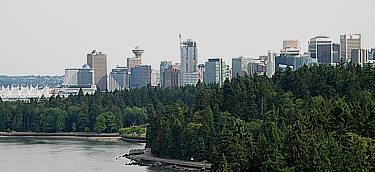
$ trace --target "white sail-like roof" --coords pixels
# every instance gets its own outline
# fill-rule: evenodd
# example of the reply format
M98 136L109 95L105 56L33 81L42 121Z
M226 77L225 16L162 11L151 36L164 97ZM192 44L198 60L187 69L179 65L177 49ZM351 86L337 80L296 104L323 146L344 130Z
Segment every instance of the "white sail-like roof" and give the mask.
M51 96L50 89L47 85L43 88L39 90L38 85L35 87L31 86L33 85L27 86L6 86L2 85L0 91L0 97L3 99L22 99L37 98L41 98L43 94L45 98L47 98Z

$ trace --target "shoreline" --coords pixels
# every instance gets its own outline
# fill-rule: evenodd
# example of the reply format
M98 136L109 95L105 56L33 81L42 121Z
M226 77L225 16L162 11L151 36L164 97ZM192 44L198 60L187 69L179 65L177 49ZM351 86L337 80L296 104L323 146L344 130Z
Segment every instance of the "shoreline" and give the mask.
M115 142L122 142L121 137L119 137L117 133L104 134L80 133L43 133L23 132L14 132L10 133L0 132L0 139L3 138L42 138L63 139L72 139L89 140L94 141Z
M127 165L136 165L154 167L160 168L171 169L179 171L187 171L191 172L200 171L210 171L211 167L211 163L206 163L190 161L179 160L173 159L161 158L151 155L150 149L132 149L134 150L130 150L128 154L122 156L132 161Z

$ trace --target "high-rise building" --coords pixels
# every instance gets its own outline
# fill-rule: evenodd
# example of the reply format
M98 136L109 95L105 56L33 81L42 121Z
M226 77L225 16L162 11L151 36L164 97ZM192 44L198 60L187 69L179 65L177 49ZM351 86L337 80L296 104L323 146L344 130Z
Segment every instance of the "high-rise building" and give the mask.
M262 60L254 60L249 63L248 64L248 72L250 76L253 76L255 74L261 75L265 75L267 71L267 66L266 61Z
M300 43L301 42L297 39L295 40L284 40L283 43L283 49L297 49L301 50Z
M135 46L135 48L131 51L133 52L135 56L131 58L127 58L127 68L131 70L133 68L138 65L142 65L142 54L146 51L139 46Z
M226 79L231 79L231 73L230 66L229 65L224 63L223 65L224 65L223 69L224 68L222 76L223 76L223 82L222 85Z
M310 66L310 55L307 53L305 53L305 54L297 56L295 56L293 63L293 69L296 70L299 68L303 67L305 65Z
M341 54L341 58L346 61L350 61L351 59L351 50L354 49L361 49L361 34L342 34L344 35L340 35Z
M134 67L133 67L131 71L130 84L130 88L137 88L141 87L146 86L149 84L151 84L151 66L149 65L138 65Z
M369 56L369 60L375 60L375 48L371 48L371 51Z
M276 53L269 50L268 52L267 67L267 76L272 77L274 74L276 70L275 69L275 59Z
M181 55L181 70L182 74L188 73L192 73L197 72L198 53L197 44L196 42L191 39L188 39L188 40L181 43L181 49L180 47Z
M313 58L317 59L319 63L326 64L326 65L331 64L333 63L332 52L332 38L324 36L316 36L318 37L311 38L309 42L309 52L311 56L311 58Z
M247 64L246 65L246 60L244 56L239 56L241 57L233 58L232 59L232 78L236 78L238 76L236 75L241 76L243 76L241 77L245 76L246 72Z
M102 52L98 52L95 50L93 50L92 53L88 54L87 55L87 63L94 71L94 78L95 84L99 90L104 91L107 89L107 54Z
M198 52L197 46L196 42L191 39L187 39L189 40L180 43L180 56L181 60L180 64L181 74L179 86L191 85L195 85L198 82L199 78L198 72L197 72Z
M205 67L204 80L205 83L214 83L219 84L220 87L224 82L227 77L229 78L229 68L221 58L215 58L213 59L208 59L209 61L205 63Z
M340 53L341 53L340 44L334 43L332 45L332 53L333 63L337 63L340 62L341 58Z
M92 87L90 86L94 84L94 71L86 64L81 67L83 68L69 68L65 69L64 84L65 87Z
M365 66L363 65L369 62L369 49L351 49L351 60L353 64L358 64L362 66Z
M310 66L313 64L317 63L316 59L311 58L308 52L303 54L298 55L284 54L280 54L280 56L275 57L275 66L278 71L280 69L278 68L286 69L284 68L289 67L293 69L293 70L297 70L297 69L302 67L305 65Z
M152 69L151 78L151 86L159 86L160 82L160 70L156 69Z
M129 71L128 68L124 67L117 66L114 70L113 68L109 75L109 91L113 91L118 90L118 91L123 90L127 88L129 88L129 74L128 76Z
M166 70L165 68L163 72L164 78L163 82L164 87L171 87L178 86L180 73L181 72L180 69L175 66L170 65Z
M168 67L173 65L173 64L172 60L167 60L169 61L161 61L160 66L160 86L163 87L164 87L163 83L164 85L163 77L164 79L164 70L168 68Z
M204 77L205 69L205 65L203 64L199 64L198 67L198 77L201 82L204 82Z

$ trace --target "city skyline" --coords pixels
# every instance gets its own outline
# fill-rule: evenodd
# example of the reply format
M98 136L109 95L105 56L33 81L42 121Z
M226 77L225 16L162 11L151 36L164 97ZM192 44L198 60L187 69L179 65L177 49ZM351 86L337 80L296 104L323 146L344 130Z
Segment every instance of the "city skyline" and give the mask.
M0 75L63 75L65 68L79 67L86 63L85 55L93 50L107 52L107 73L117 65L126 66L126 58L133 57L132 49L137 45L141 45L147 52L142 56L144 64L151 65L153 69L159 68L160 62L169 59L179 63L179 33L183 40L192 39L199 45L199 59L198 64L203 64L211 57L220 57L231 66L231 58L243 55L250 57L256 57L267 54L267 49L277 52L282 48L283 40L300 40L303 53L307 51L307 43L310 38L317 36L331 36L334 43L340 43L339 36L343 34L362 34L362 48L375 48L375 25L371 25L372 14L371 7L375 2L361 0L356 2L335 0L329 2L321 0L301 3L295 0L281 1L249 1L224 2L208 1L192 1L188 4L174 1L134 1L130 2L114 1L109 2L87 1L73 1L53 2L36 0L31 2L25 1L18 2L4 1L0 7L0 20L2 24L0 31L0 46L2 51L1 58L4 62L0 63ZM308 10L313 8L329 12L309 14ZM296 21L293 25L288 26L291 21ZM342 11L351 10L347 14Z

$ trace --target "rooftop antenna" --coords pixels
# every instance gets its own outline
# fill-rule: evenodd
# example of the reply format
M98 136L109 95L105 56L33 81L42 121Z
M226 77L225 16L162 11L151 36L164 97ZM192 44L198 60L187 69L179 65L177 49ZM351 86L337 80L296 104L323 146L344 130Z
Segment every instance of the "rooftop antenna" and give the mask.
M179 34L179 36L180 48L181 50L181 34Z
M180 45L179 43L180 48L180 52L178 53L180 53L180 57L181 65L183 64L182 61L183 63L182 58L182 51L181 42L182 44L181 39L181 35L179 32L179 41Z

